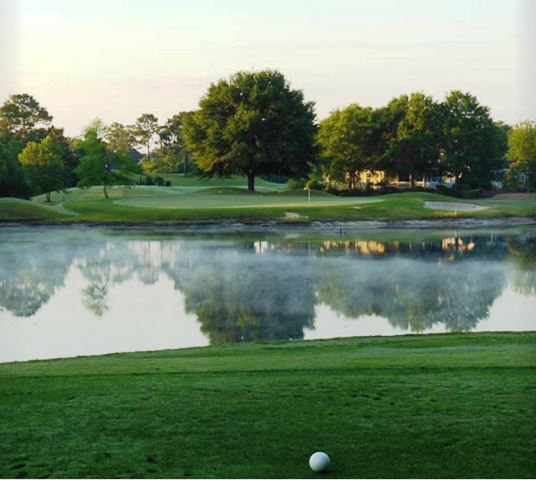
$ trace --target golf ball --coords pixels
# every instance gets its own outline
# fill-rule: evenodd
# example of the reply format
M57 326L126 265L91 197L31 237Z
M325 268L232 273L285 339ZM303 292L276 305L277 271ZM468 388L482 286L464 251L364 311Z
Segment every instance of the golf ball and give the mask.
M329 467L331 463L330 457L326 453L322 452L316 452L311 455L309 461L309 465L312 470L316 472L322 472L326 471Z

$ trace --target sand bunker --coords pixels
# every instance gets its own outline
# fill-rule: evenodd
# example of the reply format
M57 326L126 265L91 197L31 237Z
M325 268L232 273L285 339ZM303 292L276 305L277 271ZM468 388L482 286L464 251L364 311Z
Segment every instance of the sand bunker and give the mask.
M426 201L424 207L435 210L453 211L470 212L485 210L490 207L473 204L469 203L449 202L444 202Z

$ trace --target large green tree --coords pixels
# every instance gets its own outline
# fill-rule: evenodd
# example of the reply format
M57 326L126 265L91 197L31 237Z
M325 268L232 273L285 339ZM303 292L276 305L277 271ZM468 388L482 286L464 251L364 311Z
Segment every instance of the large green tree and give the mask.
M248 179L248 190L253 191L256 176L270 174L281 174L297 178L306 174L315 157L316 151L314 143L316 130L313 102L305 102L302 91L292 89L282 74L276 71L267 70L256 72L239 72L230 78L211 85L207 93L200 102L199 110L185 121L184 136L187 148L192 152L197 165L204 174L223 176L234 174L246 175Z
M19 161L23 166L33 192L37 194L41 193L45 193L46 202L50 202L52 191L57 191L65 187L65 178L64 165L62 155L62 148L53 135L49 135L39 142L29 142L19 155Z
M5 103L0 108L0 130L4 130L18 137L25 143L30 140L39 141L46 135L52 121L52 117L45 108L41 106L35 98L27 94L19 94L17 95L11 95Z
M341 181L346 180L348 184L348 189L353 190L357 183L357 174L364 170L375 170L378 154L378 142L380 133L377 112L369 107L362 107L356 104L352 104L341 110L336 110L320 123L317 139L318 143L322 150L322 157L324 158L325 172L330 179Z
M432 98L421 93L413 93L409 97L405 96L392 102L387 106L387 110L391 110L389 116L395 124L388 127L389 134L386 138L386 148L383 160L390 173L409 178L413 186L416 178L438 173L437 165L439 156L440 128L440 113L439 108Z
M515 184L523 187L536 188L536 122L525 121L518 124L511 129L508 134L508 151L506 156L510 164L510 168L509 177Z
M488 107L482 106L474 96L458 91L454 91L448 94L441 106L442 137L441 141L442 153L439 165L443 172L456 178L457 183L474 188L481 187L488 188L493 180L499 177L507 147L505 130L499 125L495 123L491 117Z
M79 145L80 165L76 168L76 173L79 179L78 186L83 187L98 186L102 186L104 197L108 199L108 191L111 186L119 184L126 185L131 184L132 180L130 174L135 173L139 170L133 159L127 153L121 152L112 152L108 147L106 143L101 137L98 129L90 126L86 131L83 139Z

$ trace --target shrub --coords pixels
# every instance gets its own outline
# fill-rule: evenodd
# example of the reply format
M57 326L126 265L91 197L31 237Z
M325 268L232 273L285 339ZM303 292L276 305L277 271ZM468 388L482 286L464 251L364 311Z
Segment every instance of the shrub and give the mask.
M291 191L304 190L306 186L307 180L303 179L290 179L287 184L287 189Z

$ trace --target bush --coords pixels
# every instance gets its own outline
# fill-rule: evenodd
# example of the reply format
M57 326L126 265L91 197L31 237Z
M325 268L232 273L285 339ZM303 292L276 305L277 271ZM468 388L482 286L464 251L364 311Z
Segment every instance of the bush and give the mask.
M453 189L445 185L440 184L436 186L435 193L436 193L448 196L452 196L453 194Z
M285 184L287 183L289 179L287 176L280 174L271 174L269 175L261 175L260 178L266 181L270 181L271 182Z
M150 176L145 176L143 177L139 177L138 184L141 185L145 185L150 186L155 185L154 179Z
M499 190L491 188L471 188L467 185L461 184L456 185L454 190L450 192L450 195L461 198L468 199L489 198L499 193Z
M287 188L289 191L293 191L304 190L306 186L307 180L303 179L290 179L287 184Z

